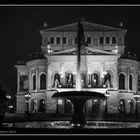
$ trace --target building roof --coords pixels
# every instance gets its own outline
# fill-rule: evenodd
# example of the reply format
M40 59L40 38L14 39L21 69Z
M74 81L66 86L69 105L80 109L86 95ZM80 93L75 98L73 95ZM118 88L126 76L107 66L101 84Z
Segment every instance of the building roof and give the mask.
M125 33L126 33L127 30L119 28L117 28L109 26L98 24L87 21L81 21L81 22L83 25L83 30L86 31L121 31ZM45 32L56 31L77 31L78 22L76 22L74 23L65 25L59 26L52 28L47 28L40 31L41 33Z

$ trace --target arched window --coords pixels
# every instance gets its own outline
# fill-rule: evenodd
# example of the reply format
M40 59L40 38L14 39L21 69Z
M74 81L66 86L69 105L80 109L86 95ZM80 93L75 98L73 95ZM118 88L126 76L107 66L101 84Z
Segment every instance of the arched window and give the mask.
M110 73L108 73L105 75L104 82L105 83L107 87L112 87L111 78L111 77Z
M95 73L91 75L91 86L94 87L98 87L98 74Z
M129 75L129 89L132 90L132 75Z
M40 112L44 113L45 111L45 100L44 99L40 99L39 103L39 107L38 112Z
M60 83L60 76L57 72L54 76L54 87L59 87Z
M73 74L71 73L66 73L66 86L69 87L73 87Z
M124 74L120 74L119 77L119 89L120 89L124 90L125 88L125 75Z
M45 74L41 74L40 79L40 89L46 89L46 75Z
M36 88L36 75L33 75L33 90L37 89Z
M86 74L85 73L81 73L81 85L83 88L86 87Z

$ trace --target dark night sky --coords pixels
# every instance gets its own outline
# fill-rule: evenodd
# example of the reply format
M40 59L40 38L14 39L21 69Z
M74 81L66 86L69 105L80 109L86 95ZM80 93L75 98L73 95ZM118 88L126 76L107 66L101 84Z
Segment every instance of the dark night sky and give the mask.
M79 20L79 18L84 17L89 20L95 23L112 26L115 27L119 27L119 24L122 20L123 24L123 28L127 30L126 38L125 40L125 44L128 50L134 54L137 53L138 56L140 56L140 6L101 6L96 6L92 5L86 6L75 6L77 5L65 6L41 6L2 6L1 4L0 9L0 65L0 82L6 89L9 93L14 94L16 93L16 68L13 66L16 65L17 61L22 60L29 54L35 52L36 50L40 50L41 42L41 36L39 32L40 29L43 29L43 23L44 21L48 23L50 27L67 24L75 22Z

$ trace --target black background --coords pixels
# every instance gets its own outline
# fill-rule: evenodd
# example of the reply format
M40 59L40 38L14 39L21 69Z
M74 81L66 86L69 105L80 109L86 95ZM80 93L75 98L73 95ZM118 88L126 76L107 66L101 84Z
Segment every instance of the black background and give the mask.
M44 28L43 25L44 22L48 23L48 27L52 27L77 22L79 18L84 17L94 23L112 26L115 27L120 27L120 22L123 21L123 26L122 28L127 30L125 39L126 51L130 51L132 55L135 54L140 58L140 4L64 4L58 3L60 4L1 4L0 7L0 65L1 63L0 70L0 82L5 88L9 94L15 94L17 89L16 88L16 68L13 66L17 64L17 61L22 60L32 53L36 51L40 51L41 41L41 36L39 31Z

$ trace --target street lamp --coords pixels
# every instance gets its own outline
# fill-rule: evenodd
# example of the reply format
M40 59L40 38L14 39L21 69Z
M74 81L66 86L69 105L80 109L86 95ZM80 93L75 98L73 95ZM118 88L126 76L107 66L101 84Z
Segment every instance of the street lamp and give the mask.
M8 107L11 105L9 105L11 101L11 97L12 99L11 95L6 95L7 101L7 111L10 112L8 111L12 108Z
M32 95L28 92L29 93L25 94L26 103L27 107L26 113L29 114L29 100L31 96Z
M11 99L11 96L9 95L6 96L7 99Z
M138 105L139 101L138 101L140 97L140 94L136 92L136 94L134 94L134 97L136 101L135 114L138 120Z

